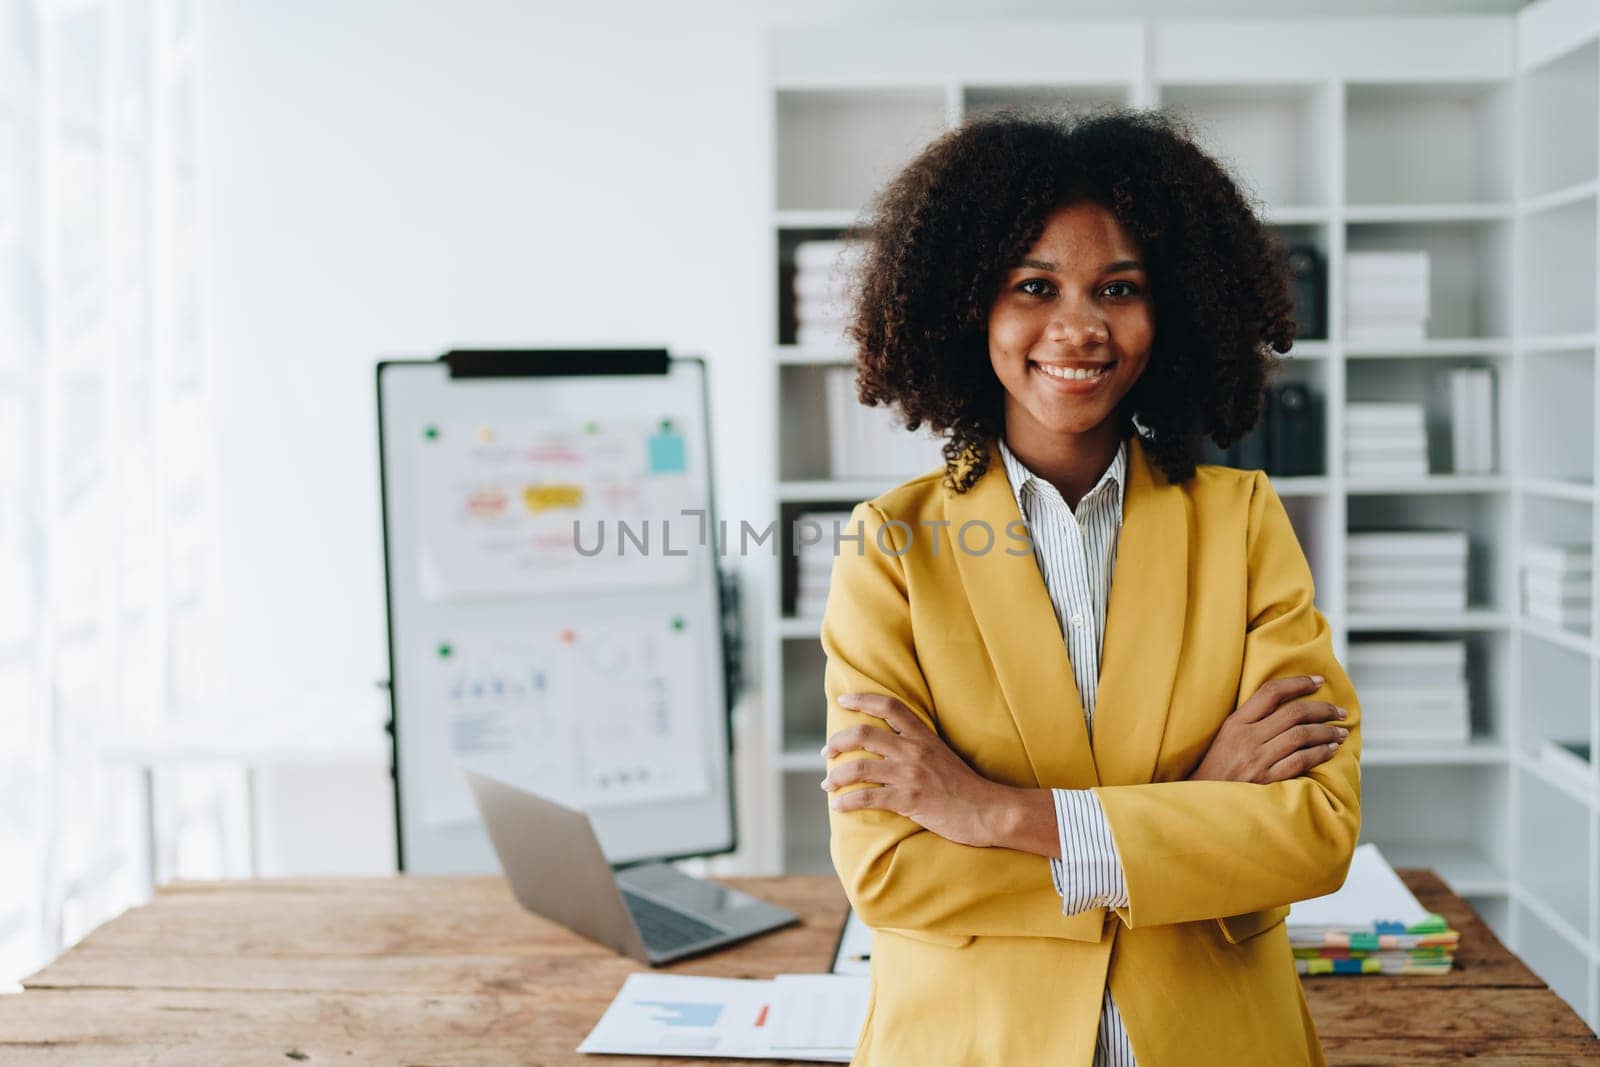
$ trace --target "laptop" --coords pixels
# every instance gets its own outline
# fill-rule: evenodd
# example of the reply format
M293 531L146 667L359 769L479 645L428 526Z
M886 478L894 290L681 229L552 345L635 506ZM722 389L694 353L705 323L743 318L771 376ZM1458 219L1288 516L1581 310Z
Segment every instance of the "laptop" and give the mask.
M517 901L527 910L555 921L584 936L649 965L660 965L799 922L797 915L741 892L687 876L667 863L649 862L614 870L605 857L587 816L536 794L463 768L477 808Z

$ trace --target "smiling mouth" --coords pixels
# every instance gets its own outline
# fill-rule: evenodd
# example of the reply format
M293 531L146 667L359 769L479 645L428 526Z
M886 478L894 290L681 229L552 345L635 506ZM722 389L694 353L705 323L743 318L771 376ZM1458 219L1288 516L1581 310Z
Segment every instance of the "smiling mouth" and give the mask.
M1114 362L1093 366L1075 367L1064 365L1052 365L1029 361L1040 373L1057 381L1070 382L1092 382L1100 380L1107 376L1115 365Z

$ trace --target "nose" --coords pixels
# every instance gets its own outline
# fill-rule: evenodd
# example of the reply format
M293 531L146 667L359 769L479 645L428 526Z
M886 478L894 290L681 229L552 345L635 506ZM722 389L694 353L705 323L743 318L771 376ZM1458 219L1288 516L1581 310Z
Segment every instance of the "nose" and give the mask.
M1079 348L1106 343L1109 337L1109 331L1103 318L1091 304L1080 302L1073 306L1062 305L1047 325L1045 333L1046 339Z

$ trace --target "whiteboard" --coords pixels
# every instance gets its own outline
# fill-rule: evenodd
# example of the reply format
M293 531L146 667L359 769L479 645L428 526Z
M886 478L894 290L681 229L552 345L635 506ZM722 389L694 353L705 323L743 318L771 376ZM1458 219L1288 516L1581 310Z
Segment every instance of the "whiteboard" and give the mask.
M396 817L401 869L421 873L492 873L500 869L461 772L464 766L588 811L608 860L619 863L726 852L735 846L727 713L703 360L650 352L455 352L436 360L389 360L377 367L380 455L389 633Z

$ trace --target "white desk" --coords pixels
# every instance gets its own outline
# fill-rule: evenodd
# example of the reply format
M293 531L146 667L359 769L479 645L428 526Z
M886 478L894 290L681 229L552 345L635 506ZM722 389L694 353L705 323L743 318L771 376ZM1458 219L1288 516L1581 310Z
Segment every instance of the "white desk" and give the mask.
M100 745L101 756L109 762L132 766L140 773L145 842L146 883L152 894L156 888L159 848L155 809L155 776L158 769L221 763L239 765L244 775L249 876L259 877L257 777L262 769L275 766L304 768L310 766L390 769L389 737L379 723L344 725L336 728L292 719L250 718L238 722L231 716L222 722L215 718L178 721L136 734L109 738Z

